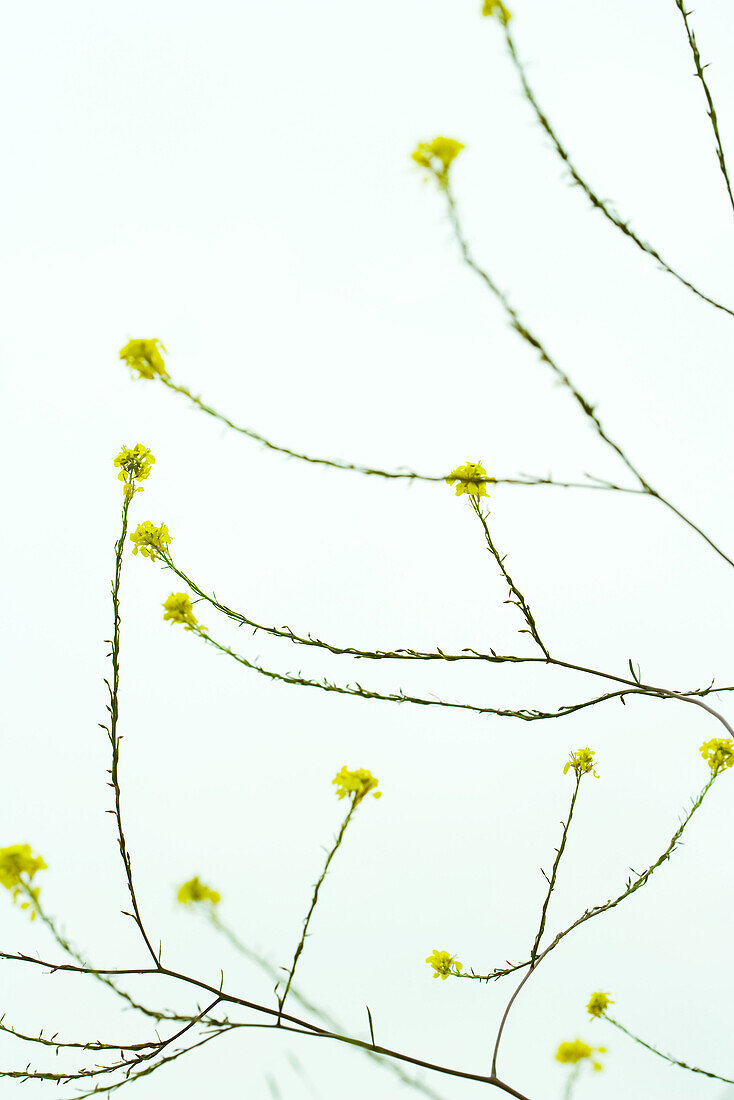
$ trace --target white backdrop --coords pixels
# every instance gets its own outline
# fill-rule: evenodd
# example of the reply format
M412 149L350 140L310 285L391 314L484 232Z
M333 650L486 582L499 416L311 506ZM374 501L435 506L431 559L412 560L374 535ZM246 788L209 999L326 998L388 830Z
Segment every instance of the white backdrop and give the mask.
M522 96L497 23L479 17L479 0L152 2L13 5L4 15L4 488L3 845L30 842L46 859L41 898L99 966L147 964L130 923L106 780L105 659L121 489L111 462L123 443L150 445L158 461L132 516L169 524L174 558L203 585L255 618L358 646L532 651L467 505L446 486L388 483L290 462L228 432L156 384L132 381L116 354L129 337L156 336L168 346L171 375L237 420L298 450L391 468L402 464L434 473L480 457L492 474L626 475L458 257L440 197L408 158L417 141L448 133L467 145L451 172L464 224L475 251L652 482L732 553L730 456L733 319L694 299L604 221L568 183ZM122 590L121 772L126 828L144 918L168 963L271 1004L271 984L175 903L175 887L195 873L222 892L221 914L246 941L287 966L328 844L343 814L329 781L343 763L375 772L385 797L363 806L325 887L299 971L299 985L365 1038L370 1004L378 1043L484 1074L509 986L432 980L425 956L444 947L480 971L527 955L572 784L561 768L570 748L595 747L600 779L586 779L548 927L554 932L614 892L666 847L682 808L707 778L698 746L721 730L701 711L643 698L537 724L339 697L265 682L161 620L172 578L128 552ZM729 1076L732 776L724 776L677 854L634 899L570 937L529 981L507 1025L499 1073L536 1100L560 1097L568 1070L552 1059L559 1041L578 1036L609 1048L603 1073L582 1080L578 1097L721 1098L726 1087L668 1067L583 1011L591 990L610 989L621 1021L678 1057ZM734 226L676 4L523 0L512 28L539 99L588 178L684 275L731 305ZM624 674L631 656L649 681L681 688L731 682L732 569L651 499L506 486L491 494L492 530L555 653ZM355 1050L255 1031L234 1033L134 1086L139 1097L349 1097L404 1096L402 1085ZM597 692L584 677L524 667L367 666L238 631L201 609L212 634L276 669L502 707L552 708ZM150 1034L89 979L34 973L9 962L2 969L6 1024L120 1042ZM732 157L734 11L708 0L692 16ZM1 947L61 958L50 938L7 899L0 908ZM0 1069L22 1069L38 1050L2 1035ZM484 1086L435 1076L429 1082L447 1100L479 1095ZM162 987L157 1002L194 1007L188 992ZM53 1086L26 1084L31 1100Z

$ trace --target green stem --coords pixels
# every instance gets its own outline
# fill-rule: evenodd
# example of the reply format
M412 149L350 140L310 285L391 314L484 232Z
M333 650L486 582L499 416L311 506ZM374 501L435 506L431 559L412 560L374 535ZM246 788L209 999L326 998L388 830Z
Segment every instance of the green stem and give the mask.
M131 861L122 824L121 803L121 792L119 777L120 738L118 734L120 667L120 602L119 598L124 547L127 530L128 514L134 491L133 481L126 482L122 513L121 533L115 547L115 573L112 589L114 624L111 656L113 671L112 685L107 683L110 699L108 710L110 717L110 726L106 727L112 751L112 760L110 773L115 802L114 812L117 826L119 848L124 867L133 910L132 914L147 948L156 965L160 965L160 961L151 944L141 918L132 876Z
M734 1080L703 1069L699 1067L695 1067L662 1052L630 1031L622 1024L605 1013L601 1015L609 1023L630 1038L639 1045L669 1063L685 1070L727 1083L734 1084Z
M689 45L693 54L696 70L696 75L701 83L708 106L708 116L711 122L715 140L717 159L721 170L732 209L734 212L734 197L725 159L723 147L719 130L717 115L709 87L704 75L704 70L707 66L703 65L696 41L695 35L689 23L690 12L687 12L683 0L675 0L676 5L681 14L684 23Z
M565 848L568 834L576 802L583 773L579 772L576 776L576 780L568 815L563 827L562 841L558 849L548 886L548 890L543 905L539 926L531 952L530 961L534 965L545 927L548 908L556 882L558 870Z
M527 624L529 632L542 651L546 659L550 660L550 654L540 637L533 615L524 597L515 584L504 564L505 558L500 555L494 544L490 534L486 519L476 498L471 494L470 503L482 526L488 548L495 559L507 583L514 598L513 602L519 607Z
M699 298L718 309L734 317L734 310L724 305L703 293L666 262L657 250L637 235L630 225L615 214L607 202L600 198L580 174L571 159L570 155L561 142L547 117L542 110L528 81L526 72L517 52L507 24L504 28L509 56L519 76L525 97L531 106L539 123L549 138L573 181L587 197L592 206L617 228L643 252L655 260L665 271Z
M328 854L322 873L315 886L310 906L303 923L303 931L299 942L296 948L283 995L278 997L279 1011L279 1018L291 987L299 959L304 949L309 925L319 899L319 893L328 871L330 865L343 840L347 828L360 801L355 794L347 814L343 822L334 844Z

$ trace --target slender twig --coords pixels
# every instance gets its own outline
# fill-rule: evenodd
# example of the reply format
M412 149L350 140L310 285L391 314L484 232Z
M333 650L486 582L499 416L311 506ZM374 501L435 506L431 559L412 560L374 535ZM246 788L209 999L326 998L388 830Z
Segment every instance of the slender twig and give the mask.
M700 807L705 797L721 772L713 772L710 778L696 798L692 800L691 806L684 816L664 852L643 872L638 874L634 872L635 877L629 879L625 890L615 898L587 910L562 932L558 933L550 944L536 960L529 959L522 963L509 965L504 969L497 969L485 975L478 974L458 975L481 981L488 981L497 979L527 967L534 969L542 959L557 947L568 935L585 922L610 910L623 902L647 883L654 872L671 857L692 817Z
M315 885L309 909L304 920L302 933L294 954L290 969L288 973L285 989L282 996L278 995L279 1009L281 1013L291 987L299 959L303 951L308 933L308 928L319 899L320 890L328 872L331 863L342 843L347 828L360 802L360 798L355 794L335 841L328 853L322 873Z
M592 205L642 251L655 260L665 272L669 274L699 298L718 309L734 317L734 310L703 293L664 260L658 251L636 233L631 226L616 214L608 202L600 198L581 175L538 102L528 80L526 70L518 54L507 23L504 28L509 55L520 79L525 97L533 109L539 123L550 139L557 153L562 160L575 185L581 189Z
M332 1032L317 1025L273 1008L259 1004L226 992L205 982L169 969L161 964L154 968L120 969L103 969L98 972L116 976L131 975L167 977L215 994L220 1002L233 1003L279 1020L270 1027L274 1029L280 1028L297 1034L337 1041L453 1077L475 1081L493 1086L513 1096L518 1100L530 1099L494 1075L482 1075L437 1064L343 1034ZM36 965L54 972L85 974L91 973L88 969L70 964L56 964L26 955L0 952L0 959ZM221 1033L216 1031L209 1034L209 1039Z
M275 981L282 979L282 971L262 955L244 943L229 926L224 923L215 909L209 905L206 911L206 915L215 929L240 953ZM290 995L299 1005L327 1027L331 1031L342 1032L346 1029L336 1018L305 996L297 986L291 984ZM434 1100L444 1100L440 1095L422 1081L405 1073L398 1063L375 1057L382 1068L391 1072L399 1078L402 1082ZM365 1054L374 1058L374 1051L365 1050Z
M631 691L618 693L620 697L630 694L646 694L695 702L693 697L734 690L734 686L712 687L684 691L661 688L633 679L552 657L501 655L492 650L486 653L467 648L458 653L447 652L439 647L434 651L429 652L407 648L368 650L338 645L307 635L298 635L288 626L278 628L257 622L241 612L233 610L202 589L197 583L175 564L167 553L159 553L166 566L185 582L194 593L228 618L240 625L250 626L254 632L260 631L289 641L294 644L320 648L336 655L345 655L360 659L376 660L443 661L450 663L462 661L481 661L493 664L544 664L567 669L629 686ZM699 704L719 719L734 736L734 732L720 715L704 704ZM597 702L616 696L600 696Z
M583 773L579 772L576 776L575 784L568 815L563 827L562 840L557 852L543 905L538 929L530 956L531 964L535 964L539 946L545 927L548 908L556 882L559 865L564 852L578 794L580 784Z
M158 376L163 384L170 390L184 396L199 409L237 433L246 437L272 451L296 460L337 470L377 477L391 481L402 481L444 484L449 473L433 475L425 474L405 468L392 471L373 466L310 455L273 442L254 430L237 424L224 414L206 403L185 386L177 384L168 376ZM624 486L588 475L589 480L585 482L557 480L549 476L538 476L530 474L522 474L515 477L503 477L487 476L486 483L523 487L544 486L574 489L606 490L627 493L640 493L637 488Z
M496 1067L499 1049L503 1032L512 1007L516 999L524 986L534 971L551 948L549 947L538 957L534 961L530 962L528 970L513 993L507 1004L500 1022L496 1037L492 1061L492 1074L496 1075Z
M82 1049L90 1051L100 1051L107 1050L136 1052L159 1046L159 1041L152 1041L129 1044L113 1043L91 1040L84 1042L58 1040L57 1033L50 1037L44 1037L43 1030L37 1035L28 1035L4 1023L4 1016L0 1020L0 1031L10 1035L22 1041L34 1043L59 1050L64 1049Z
M708 109L707 114L710 119L715 139L717 159L724 179L727 192L732 209L734 212L734 196L728 172L722 143L718 125L718 119L709 87L704 75L704 70L709 66L703 65L694 33L689 22L691 12L687 11L683 0L675 0L676 5L681 14L696 67L696 75L701 83L707 103Z
M606 432L594 406L578 389L569 376L552 357L541 341L527 328L505 293L483 267L474 259L460 222L458 210L449 181L445 181L441 188L446 198L449 220L464 263L476 274L491 293L497 298L513 329L538 355L540 359L552 372L563 387L567 389L601 440L613 451L638 482L642 491L666 506L702 537L721 558L734 568L734 561L695 524L674 506L647 481L621 446Z
M501 556L494 544L488 527L486 518L475 496L470 495L470 503L482 526L487 546L490 552L494 557L514 599L507 601L515 604L520 610L529 629L525 633L529 632L543 653L546 659L550 660L550 653L540 637L534 617L523 595L517 587L510 575L505 565L505 557Z
M693 816L700 807L706 795L713 785L720 773L714 772L692 804L680 823L665 851L643 872L630 879L624 891L615 898L586 911L569 926L557 935L544 953L544 955L555 949L562 940L583 923L612 909L624 901L647 883L652 875L674 852L682 835Z
M581 781L584 773L581 769L576 769L575 783L568 814L563 826L562 839L558 849L550 877L548 881L548 889L543 903L538 930L531 951L529 968L512 995L506 1007L500 1022L496 1037L492 1061L492 1073L497 1074L497 1060L503 1031L515 1000L524 986L547 952L538 957L538 951L545 927L548 908L556 883L559 866L565 850L569 829L571 824Z
M55 921L45 910L38 897L28 884L20 883L29 904L38 917L48 929L56 942L66 953L97 976L98 980L106 986L131 1007L137 1011L160 1022L164 1020L179 1022L187 1022L190 1018L163 1011L151 1009L137 1001L130 995L109 978L96 972L86 958L58 927Z
M300 676L276 672L248 659L215 639L209 633L195 629L191 630L209 645L231 658L244 667L275 682L370 700L402 704L458 709L482 715L512 718L527 722L551 720L565 717L603 702L632 695L656 696L666 698L684 698L673 693L651 690L637 685L633 687L606 693L578 703L566 705L555 711L498 708L410 695L401 690L393 693L383 693L367 689L357 682L353 685L340 685L325 679L318 681ZM685 701L695 702L699 701L685 698Z
M617 1020L603 1012L601 1016L613 1026L625 1034L638 1044L667 1062L685 1070L727 1083L734 1084L734 1080L722 1076L698 1067L692 1066L663 1052L633 1033Z
M114 813L117 825L119 848L124 867L129 892L133 909L133 917L152 959L160 966L160 961L149 939L141 918L132 876L131 859L128 850L122 822L119 774L120 737L118 733L120 666L120 603L119 599L123 553L127 529L128 513L133 493L126 491L131 487L126 484L123 503L121 532L115 547L115 575L112 588L114 623L111 655L113 671L112 686L106 680L109 693L109 707L110 725L102 727L107 731L112 751L112 761L110 773L115 802Z

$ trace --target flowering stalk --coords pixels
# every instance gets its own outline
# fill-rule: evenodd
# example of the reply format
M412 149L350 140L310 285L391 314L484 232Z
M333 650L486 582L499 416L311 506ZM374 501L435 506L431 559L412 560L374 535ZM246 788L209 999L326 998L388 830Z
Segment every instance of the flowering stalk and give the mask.
M357 808L370 792L375 799L381 798L381 792L377 791L378 781L370 772L364 769L349 771L345 765L332 781L337 787L337 795L340 800L346 797L350 799L350 806L333 846L329 852L321 875L315 886L309 910L303 922L303 931L294 955L283 995L278 997L278 1021L279 1025L284 1004L289 992L298 962L304 948L309 925L318 901L320 890L332 861L342 842L348 826Z
M113 634L111 654L113 674L111 684L105 679L109 693L109 704L107 708L110 718L109 726L100 724L107 732L112 752L110 775L115 801L114 813L117 826L119 848L123 863L133 910L132 916L136 923L147 948L156 965L160 965L160 960L153 948L144 927L139 909L132 876L131 863L122 822L119 771L120 738L118 734L120 665L120 590L123 554L127 532L129 506L135 493L143 488L135 484L140 477L147 477L149 468L153 460L149 452L143 460L138 462L138 456L131 460L128 456L134 453L124 448L114 463L121 466L120 478L124 484L121 530L119 538L115 545L115 572L112 588L113 616ZM135 450L142 447L139 443Z

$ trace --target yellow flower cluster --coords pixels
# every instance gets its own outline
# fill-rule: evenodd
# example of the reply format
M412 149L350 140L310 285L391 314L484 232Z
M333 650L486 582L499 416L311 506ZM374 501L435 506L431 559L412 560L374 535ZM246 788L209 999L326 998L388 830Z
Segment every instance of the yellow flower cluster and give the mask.
M120 358L132 369L138 371L138 377L150 380L154 379L156 375L163 377L169 376L161 352L167 351L158 339L135 339L128 342L120 351Z
M593 1048L579 1039L570 1042L564 1042L560 1044L555 1056L557 1061L564 1063L578 1064L582 1060L588 1059L592 1061L593 1069L600 1072L602 1066L597 1060L592 1058L594 1053L606 1053L606 1047Z
M587 1006L587 1010L590 1015L598 1018L602 1016L609 1004L616 1003L610 999L608 993L600 991L592 994L589 1002Z
M441 977L444 981L452 972L452 968L456 971L462 970L462 963L459 961L447 951L439 951L434 949L433 954L424 960L431 965L435 972L433 976L435 978Z
M138 443L133 449L124 446L114 461L114 465L121 468L117 478L124 483L126 499L131 499L135 491L143 491L143 486L136 486L135 482L147 479L151 468L156 460L149 449Z
M382 792L374 790L378 785L378 781L367 769L348 770L345 764L332 781L337 787L337 795L340 800L347 796L354 795L354 805L358 804L368 793L372 792L374 798L381 798Z
M462 143L453 139L440 136L427 143L419 143L411 156L416 163L432 172L441 186L445 188L448 184L448 169L453 161L465 147Z
M595 752L587 747L570 753L570 760L564 765L563 773L566 774L571 768L575 773L578 779L584 774L591 772L598 778L596 771L594 769L594 760Z
M172 593L164 603L164 620L184 624L186 630L207 630L198 621L194 615L192 606L189 596L184 593Z
M209 902L213 905L219 904L222 896L216 891L212 890L201 882L198 877L194 877L180 887L177 893L177 899L179 903L185 904Z
M734 742L728 738L717 738L704 743L699 750L715 774L725 768L734 766Z
M512 16L501 0L484 0L482 14L484 16L491 16L496 14L503 25L507 25Z
M486 480L486 470L478 463L469 462L465 465L457 467L445 480L450 485L456 484L456 495L459 496L465 493L476 497L487 496Z
M24 844L0 849L0 884L12 892L13 902L17 900L19 894L23 893L30 897L32 901L25 901L21 903L21 909L28 909L33 901L37 900L39 893L39 888L30 888L29 883L34 877L37 871L47 869L47 865L41 857L32 855L31 846ZM36 912L34 908L31 913L31 920L35 919Z
M152 561L156 560L157 554L166 552L171 541L171 537L166 525L162 523L160 527L155 527L149 520L139 524L130 537L134 545L133 554L136 555L140 551L143 556L150 557Z

